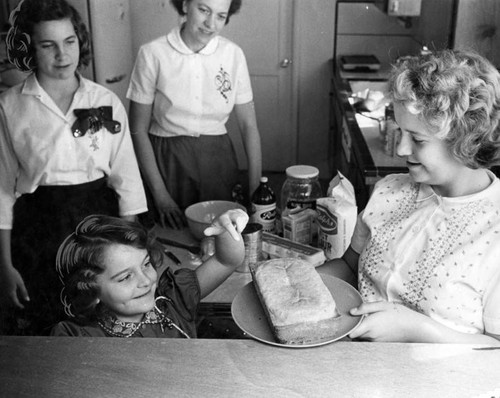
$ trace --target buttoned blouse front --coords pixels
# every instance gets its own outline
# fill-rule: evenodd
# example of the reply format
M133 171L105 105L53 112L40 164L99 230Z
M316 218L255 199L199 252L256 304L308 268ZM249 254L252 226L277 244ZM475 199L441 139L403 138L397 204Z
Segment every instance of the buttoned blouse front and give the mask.
M359 253L359 289L365 302L384 300L403 304L461 332L500 334L500 181L490 172L492 183L488 188L476 194L454 198L445 198L437 195L430 186L423 184L414 184L408 174L391 175L378 182L367 206L359 216L351 244L352 248Z
M149 133L154 135L167 137L179 135L193 136L206 135L219 135L227 132L225 125L235 104L245 104L252 101L253 95L245 56L240 47L224 37L216 36L197 54L187 47L180 36L180 27L176 27L168 35L160 37L142 46L138 53L126 98L141 104L153 104L152 121Z
M63 114L32 74L22 83L4 92L0 97L0 229L11 229L13 220L13 207L17 197L26 193L33 193L39 185L72 185L86 183L108 176L108 183L118 196L120 215L130 215L142 213L147 210L146 198L133 148L125 109L116 95L107 89L80 76L80 83L67 114ZM112 134L103 128L93 134L89 133L79 138L73 136L71 127L76 120L73 109L86 108L97 108L101 106L112 106L113 118L121 123L121 133Z

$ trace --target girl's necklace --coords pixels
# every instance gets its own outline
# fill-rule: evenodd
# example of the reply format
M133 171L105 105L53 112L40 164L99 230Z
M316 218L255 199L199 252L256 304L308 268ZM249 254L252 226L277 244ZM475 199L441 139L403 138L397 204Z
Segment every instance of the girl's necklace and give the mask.
M145 314L144 318L140 323L128 322L124 322L115 318L112 314L103 311L102 316L99 317L98 322L99 326L108 334L116 337L127 338L132 337L144 324L160 324L163 333L165 325L168 329L177 329L184 337L189 338L191 337L178 326L155 305L154 309ZM158 296L155 301L163 299L169 302L173 302L170 299L164 296Z

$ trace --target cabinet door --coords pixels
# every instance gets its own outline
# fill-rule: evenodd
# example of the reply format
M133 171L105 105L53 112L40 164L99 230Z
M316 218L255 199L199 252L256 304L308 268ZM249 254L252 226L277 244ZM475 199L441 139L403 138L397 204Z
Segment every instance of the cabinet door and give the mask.
M294 75L293 52L292 54L294 0L253 0L244 2L240 13L233 16L222 34L241 46L246 56L251 78L258 124L262 142L263 170L282 171L297 161L297 124L296 111L297 101ZM229 133L234 142L240 161L246 159L237 125L232 117L228 124ZM247 164L241 164L240 168L245 169Z
M89 15L88 0L67 0L69 4L73 6L77 11L80 15L86 27L90 32L90 24ZM93 65L94 60L92 59L89 65L85 69L81 69L80 72L83 76L90 80L94 81L94 63Z
M129 0L88 0L89 6L94 62L95 81L100 84L110 89L118 95L126 107L128 107L128 101L126 95L131 71L133 66L130 12L130 7Z
M487 58L498 68L500 68L500 34L498 33L500 28L500 2L497 0L460 0L457 7L454 37L454 48L459 49L471 49L475 50Z

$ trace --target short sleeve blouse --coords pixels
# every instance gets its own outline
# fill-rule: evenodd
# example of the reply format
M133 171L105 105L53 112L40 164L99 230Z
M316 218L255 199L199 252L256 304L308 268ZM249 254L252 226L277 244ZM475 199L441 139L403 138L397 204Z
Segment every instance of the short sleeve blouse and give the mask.
M142 46L138 53L126 97L137 103L153 105L150 134L166 137L181 135L193 136L206 135L218 135L226 133L225 125L235 104L245 104L252 101L253 95L246 59L240 47L224 37L216 36L199 52L195 53L185 45L180 34L180 27L176 27L168 35L160 37Z
M88 183L107 176L109 185L118 195L119 211L122 216L139 214L147 211L147 202L130 134L126 110L116 95L108 89L91 81L79 76L79 85L68 112L64 115L40 84L34 74L30 74L24 82L0 94L0 229L12 229L13 221L13 207L18 197L24 194L34 192L39 186L46 185L64 186ZM87 134L79 138L74 137L71 128L76 119L75 109L98 108L102 106L112 106L112 118L121 123L121 131L117 134L111 134L106 128L102 128L94 134Z
M500 181L490 172L492 182L488 188L476 194L454 198L445 198L437 195L429 185L413 183L408 174L391 175L378 182L367 206L359 216L351 245L354 250L359 253L359 289L365 302L384 300L401 303L426 315L455 330L463 332L500 334Z

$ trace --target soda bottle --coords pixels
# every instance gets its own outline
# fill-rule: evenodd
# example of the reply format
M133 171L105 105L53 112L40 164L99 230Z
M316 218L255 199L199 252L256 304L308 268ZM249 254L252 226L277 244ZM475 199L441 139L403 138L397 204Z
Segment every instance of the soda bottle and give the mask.
M260 180L260 184L251 197L251 210L252 208L251 222L261 224L264 232L275 233L276 231L276 227L275 223L276 217L276 196L272 189L268 185L268 178L263 176Z

